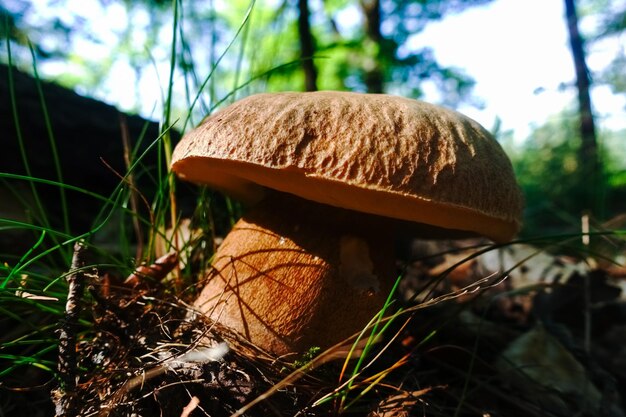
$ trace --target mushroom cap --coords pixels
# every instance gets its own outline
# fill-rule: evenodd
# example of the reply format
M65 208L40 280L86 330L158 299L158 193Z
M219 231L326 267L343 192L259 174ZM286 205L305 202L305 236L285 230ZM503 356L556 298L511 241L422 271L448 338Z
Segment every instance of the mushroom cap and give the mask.
M196 128L184 136L173 152L172 169L182 179L211 186L247 203L256 203L264 197L266 187L325 204L386 217L478 234L499 242L510 240L519 230L523 201L510 161L496 140L480 124L457 112L420 101L389 95L323 91L304 93L268 93L249 96L209 116Z

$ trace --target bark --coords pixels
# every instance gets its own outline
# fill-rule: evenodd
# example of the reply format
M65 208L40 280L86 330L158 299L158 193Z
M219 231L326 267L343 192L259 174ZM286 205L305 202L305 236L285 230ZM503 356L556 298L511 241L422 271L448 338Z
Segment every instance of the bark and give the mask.
M315 44L313 35L311 29L309 18L310 13L309 11L308 0L299 0L298 5L299 9L298 26L301 50L301 63L305 78L305 87L306 91L317 91L317 70L313 58L315 51Z
M569 39L576 72L576 80L578 92L580 125L581 145L579 156L581 169L581 186L584 187L586 210L597 210L597 196L600 174L600 165L597 147L596 131L590 94L590 88L591 82L585 57L584 40L579 31L575 0L565 0L567 25L569 34Z
M383 43L384 39L381 32L381 9L379 0L361 0L360 3L365 19L365 34L368 42L372 43L376 52L374 56L369 57L370 61L364 65L365 74L364 78L364 82L368 93L384 93L384 70L382 64L382 57Z

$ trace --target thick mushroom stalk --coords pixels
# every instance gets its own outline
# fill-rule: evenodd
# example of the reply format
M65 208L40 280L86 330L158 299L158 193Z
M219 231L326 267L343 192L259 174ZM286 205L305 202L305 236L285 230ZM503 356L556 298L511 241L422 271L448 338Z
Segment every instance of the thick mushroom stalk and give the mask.
M393 283L395 269L390 226L383 221L374 217L334 208L293 197L272 195L240 220L226 237L215 256L212 271L195 307L210 317L239 332L252 342L273 353L280 355L292 352L301 352L312 346L328 347L352 335L365 325L383 305Z

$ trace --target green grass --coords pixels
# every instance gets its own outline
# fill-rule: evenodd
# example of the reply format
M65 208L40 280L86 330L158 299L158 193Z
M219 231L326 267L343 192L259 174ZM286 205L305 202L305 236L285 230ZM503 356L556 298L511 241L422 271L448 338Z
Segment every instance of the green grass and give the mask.
M20 375L26 367L35 367L54 377L56 373L57 328L64 315L67 287L65 279L73 244L80 240L90 241L104 227L110 227L114 212L121 212L124 217L132 217L137 214L130 211L127 205L129 190L123 179L111 196L104 196L64 183L61 166L59 162L57 141L49 121L48 113L36 68L36 64L33 60L33 67L52 151L51 158L57 175L55 179L36 178L31 175L29 156L21 133L20 122L11 75L9 81L14 123L16 127L22 161L26 171L26 176L3 172L0 177L10 191L17 184L27 184L34 206L25 207L33 213L30 221L0 219L0 232L4 237L19 231L26 232L16 238L22 239L29 234L36 237L35 243L23 253L0 254L0 296L3 328L11 330L2 335L0 348L1 376L7 381L13 381L16 387L20 387ZM65 190L81 193L102 203L101 213L94 213L94 227L86 233L74 236L69 233L70 216ZM47 216L46 202L41 199L37 188L38 184L56 187L59 191L63 215L61 230L53 228ZM133 265L118 260L93 245L90 250L109 259L109 263L98 263L90 266L96 268L116 268L122 271L132 270ZM92 318L88 313L82 316L80 333L87 337ZM158 230L163 225L156 225L148 219L139 219L143 224ZM23 205L29 204L16 190L12 195ZM138 155L134 166L129 169L129 174L141 160L142 155ZM122 258L133 259L129 254L122 254ZM12 384L7 382L3 387L8 390ZM10 42L6 42L10 58ZM153 147L159 144L159 138L154 141Z
M0 253L0 307L2 327L14 330L3 335L0 340L0 360L3 364L1 376L19 378L17 370L30 366L38 368L54 376L56 369L55 362L56 340L55 331L64 314L67 285L65 279L75 241L83 240L97 260L91 267L101 270L113 270L122 275L127 275L140 263L153 261L155 257L155 243L158 238L167 240L165 230L172 225L178 225L181 220L177 211L174 178L165 167L169 166L172 152L171 128L186 129L195 106L214 74L217 67L237 40L253 10L254 0L245 15L240 28L221 55L211 65L211 70L188 106L184 122L172 118L174 103L173 96L180 42L184 35L180 22L179 1L174 0L170 71L163 104L162 131L158 138L139 137L135 149L126 149L130 155L128 169L112 194L104 196L65 182L59 155L63 151L60 138L55 135L38 74L34 51L31 45L32 66L49 141L52 150L50 163L54 166L56 178L37 178L32 175L29 154L22 132L13 77L9 70L10 98L13 110L11 117L16 128L20 154L14 157L20 158L25 169L25 176L9 172L0 172L0 178L18 204L31 214L27 220L4 218L0 219L0 234L7 235L22 231L26 237L34 237L35 243L23 253ZM73 235L69 232L71 219L67 192L78 193L101 202L100 213L94 213L93 226L83 234ZM141 200L141 191L134 188L133 178L135 174L149 175L158 186L154 201L142 201L150 207L148 218L140 216L129 203L134 196ZM38 185L57 188L63 216L61 229L54 228L47 215L47 208L38 191ZM209 236L213 236L215 224L211 211L217 209L212 200L212 194L203 191L198 199L196 223L204 227ZM129 243L138 227L148 231L144 251L135 252ZM112 243L116 250L100 247L96 238L106 230L120 237ZM150 153L158 155L159 164L155 172L142 172L142 160ZM88 337L93 318L87 312L82 317L80 333ZM174 249L186 250L190 242L177 242L175 238L167 243ZM238 205L228 202L232 210L228 217L231 224L237 218ZM7 36L6 46L9 59L9 68L13 67L11 43ZM139 145L143 140L152 142L142 154L138 154ZM195 69L191 67L185 75L184 82L188 81ZM178 282L177 291L191 284ZM21 193L23 183L28 191L28 196ZM86 304L91 303L90 295L86 293ZM25 298L24 293L33 295Z

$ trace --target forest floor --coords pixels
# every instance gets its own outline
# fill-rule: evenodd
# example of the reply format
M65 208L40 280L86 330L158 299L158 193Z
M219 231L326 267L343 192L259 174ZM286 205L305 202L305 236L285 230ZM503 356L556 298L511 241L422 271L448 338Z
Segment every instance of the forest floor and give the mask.
M626 384L626 298L620 287L624 287L625 271L616 265L553 255L527 245L512 246L477 257L480 245L464 250L460 244L422 242L414 249L423 256L405 267L398 302L402 310L362 362L357 357L347 361L349 344L328 353L313 352L302 357L274 358L224 328L203 318L188 319L189 301L176 297L170 285L150 283L151 277L123 277L107 272L98 272L97 286L89 286L94 324L90 334L77 338L77 365L66 369L65 379L77 381L63 389L56 388L47 405L28 400L26 393L14 397L22 415L45 416L56 406L57 414L89 416L301 416L360 415L373 417L430 416L625 416Z

